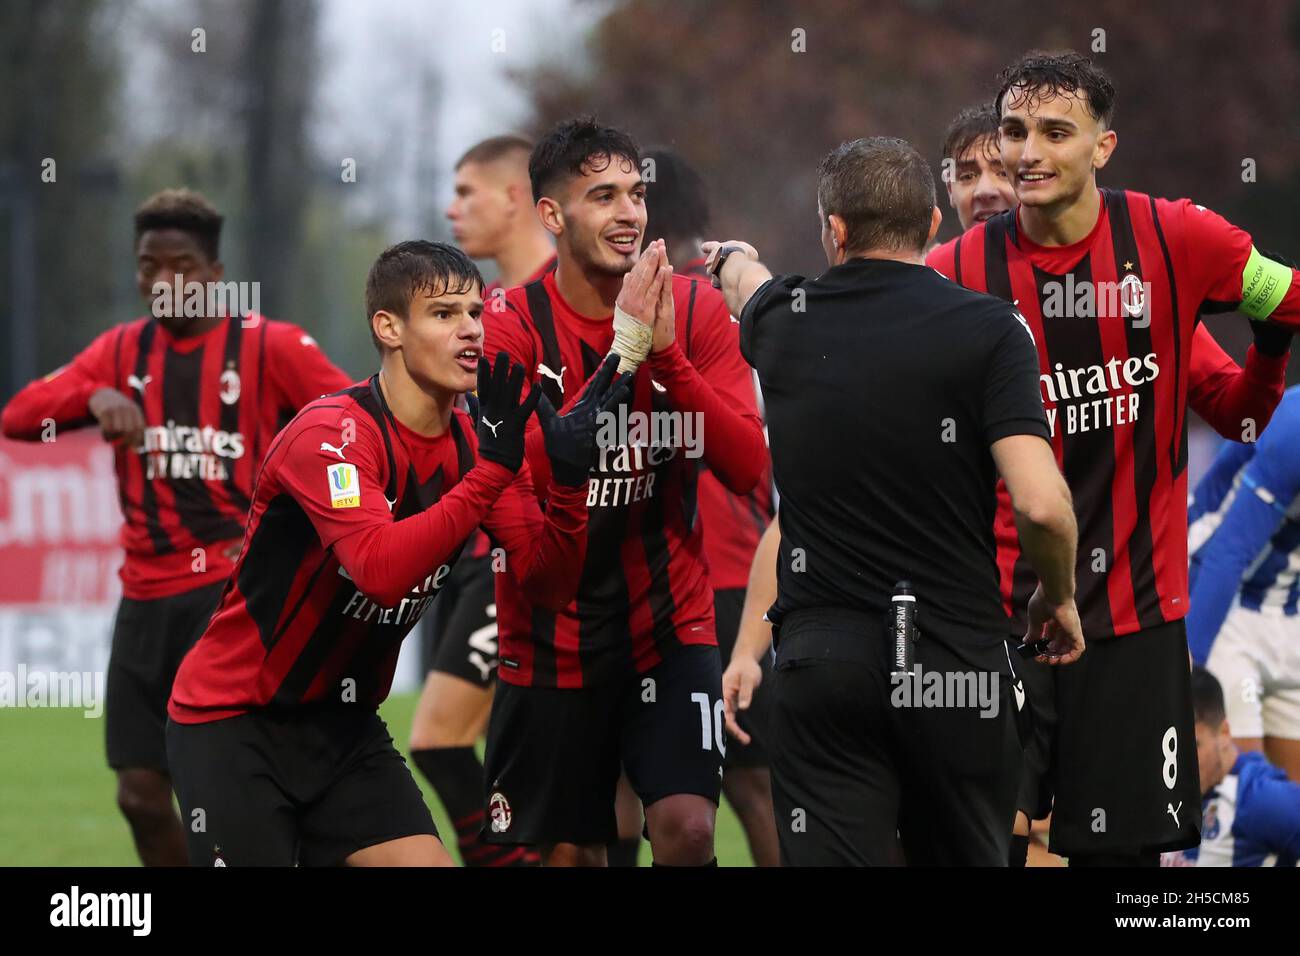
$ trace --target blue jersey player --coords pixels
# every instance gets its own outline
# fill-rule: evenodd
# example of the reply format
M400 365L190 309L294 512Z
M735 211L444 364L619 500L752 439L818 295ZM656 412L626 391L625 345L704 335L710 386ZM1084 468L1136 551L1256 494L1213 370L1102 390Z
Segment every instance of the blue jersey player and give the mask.
M1226 713L1241 750L1261 750L1294 781L1300 781L1300 466L1300 388L1288 389L1272 420L1255 444L1226 444L1192 495L1189 514L1190 606L1187 623L1189 647L1196 663L1205 666L1219 679L1225 691Z
M1225 713L1223 688L1207 670L1197 667L1192 674L1192 691L1201 785L1204 796L1202 810L1202 841L1199 847L1181 852L1178 864L1204 866L1294 866L1300 854L1300 785L1287 780L1282 770L1270 764L1262 753L1241 751L1233 741Z

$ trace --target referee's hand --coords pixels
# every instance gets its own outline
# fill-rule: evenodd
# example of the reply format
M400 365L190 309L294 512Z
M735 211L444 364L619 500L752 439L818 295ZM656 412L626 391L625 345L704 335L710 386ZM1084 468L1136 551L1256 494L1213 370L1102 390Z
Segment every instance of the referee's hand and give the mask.
M731 661L722 677L722 688L726 730L742 744L748 745L751 741L751 736L741 728L737 721L738 712L749 709L755 691L762 681L762 668L756 660L741 655Z
M1077 661L1084 651L1085 643L1077 607L1073 599L1054 605L1045 596L1040 585L1028 603L1028 628L1023 643L1031 644L1043 639L1049 641L1046 652L1037 656L1035 660L1051 665L1064 665Z

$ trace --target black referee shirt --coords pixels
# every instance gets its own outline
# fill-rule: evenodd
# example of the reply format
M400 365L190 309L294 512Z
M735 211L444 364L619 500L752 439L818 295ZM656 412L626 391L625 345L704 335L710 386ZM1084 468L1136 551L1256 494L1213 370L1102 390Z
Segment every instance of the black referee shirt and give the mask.
M741 351L758 373L765 401L782 536L779 561L777 615L819 606L883 614L896 581L909 578L918 600L919 624L984 644L1005 639L1008 621L1001 605L993 533L997 473L989 445L1010 435L1029 434L1051 440L1040 397L1038 356L1027 324L1007 302L957 286L928 266L876 259L853 259L812 279L777 275L758 289L741 315Z

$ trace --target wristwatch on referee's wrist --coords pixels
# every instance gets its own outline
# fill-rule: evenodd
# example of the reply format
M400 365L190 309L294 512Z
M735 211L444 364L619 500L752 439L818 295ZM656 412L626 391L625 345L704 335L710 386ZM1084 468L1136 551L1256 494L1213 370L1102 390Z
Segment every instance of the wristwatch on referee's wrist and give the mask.
M720 274L727 259L731 254L744 251L740 246L732 245L728 245L721 248L712 268L709 272L711 279L711 283L714 288L720 288L721 283Z

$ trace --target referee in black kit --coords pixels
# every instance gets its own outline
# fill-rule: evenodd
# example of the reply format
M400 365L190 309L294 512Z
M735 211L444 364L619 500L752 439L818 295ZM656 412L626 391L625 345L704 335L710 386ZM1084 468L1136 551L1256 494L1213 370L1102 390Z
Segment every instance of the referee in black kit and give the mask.
M770 612L776 643L770 735L774 803L784 865L880 865L897 861L898 840L908 865L1007 865L1021 761L1017 711L1022 696L1007 649L993 535L996 478L1006 480L1023 547L1042 583L1030 604L1030 635L1043 662L1069 665L1084 651L1073 587L1077 532L1069 492L1054 459L1040 396L1037 354L1027 324L1006 302L959 287L923 264L923 251L941 222L931 170L909 143L876 137L842 144L819 169L818 214L829 268L818 277L772 276L745 242L705 243L709 267L741 325L741 350L759 374L766 405L780 520L778 599Z

